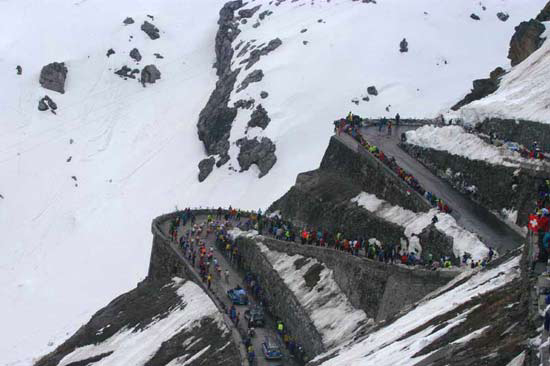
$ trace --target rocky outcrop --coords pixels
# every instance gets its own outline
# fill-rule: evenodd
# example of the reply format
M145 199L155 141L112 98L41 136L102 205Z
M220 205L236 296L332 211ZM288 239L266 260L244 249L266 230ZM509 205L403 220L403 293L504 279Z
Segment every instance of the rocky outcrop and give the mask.
M267 55L282 45L282 41L278 38L275 38L268 43L265 47L252 50L248 58L240 62L240 64L246 64L245 69L246 70L250 69L256 62L258 62L261 57Z
M538 15L537 14L536 20L540 22L543 22L550 21L550 2L548 2Z
M237 89L236 91L237 93L247 88L250 83L258 82L262 80L264 75L262 70L254 70L254 71L247 75L240 85Z
M39 82L43 88L58 92L62 94L65 92L65 83L68 71L64 63L53 62L43 67L41 71L40 76Z
M128 25L133 24L136 22L132 19L134 18L128 17L123 21L123 24Z
M400 52L403 53L404 53L408 52L408 43L406 39L407 38L403 38L403 39L400 43Z
M147 83L151 84L156 82L157 80L161 79L161 74L160 72L155 65L151 64L144 67L141 72L141 78L140 80L143 86Z
M533 19L529 21L520 23L520 25L515 28L515 32L511 39L508 57L511 61L511 65L514 66L518 64L524 60L541 46L545 39L540 38L541 34L545 31L545 27L540 21Z
M500 82L500 78L505 74L505 70L500 67L498 67L490 73L490 77L485 79L479 79L473 81L473 87L471 91L460 101L451 108L451 109L455 111L468 104L474 101L479 100L493 93L498 89Z
M134 48L130 51L129 56L137 62L141 61L142 57L138 49L136 48Z
M254 7L249 9L242 9L238 11L238 13L239 17L244 18L251 18L261 7L261 5L258 5Z
M235 108L248 109L252 108L254 106L255 100L252 98L250 98L246 100L245 99L241 99L234 103L234 106Z
M214 157L210 157L210 158L203 159L198 165L199 169L199 177L198 175L199 182L202 182L212 171L215 163L215 159Z
M422 251L421 257L427 264L428 260L428 254L431 254L434 261L439 261L443 257L448 257L454 265L460 266L460 258L455 257L453 249L453 238L443 233L436 228L434 224L428 226L418 235Z
M141 30L147 34L152 40L158 39L160 36L160 32L158 28L154 25L148 21L144 21L144 22L141 26Z
M252 164L256 164L260 171L259 178L260 178L267 174L276 162L277 159L275 154L276 148L275 144L267 137L263 137L259 142L257 138L253 139L241 138L236 143L240 150L238 157L238 161L242 171L248 170Z
M267 111L265 110L261 104L256 107L256 108L253 112L247 126L250 128L255 127L259 127L263 129L265 129L268 125L271 120L268 115Z

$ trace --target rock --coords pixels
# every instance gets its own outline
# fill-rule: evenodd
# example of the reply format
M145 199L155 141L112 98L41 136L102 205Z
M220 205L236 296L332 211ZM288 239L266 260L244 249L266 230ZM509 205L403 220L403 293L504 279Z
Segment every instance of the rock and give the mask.
M498 19L504 22L508 20L509 19L509 15L507 13L499 12L496 14Z
M351 100L351 102L357 105L359 105L359 99L355 98Z
M259 24L261 23L257 22L253 24L253 28L257 28L261 25Z
M133 24L135 23L133 19L134 18L128 17L123 21L123 24L128 25Z
M403 39L400 43L400 52L403 53L404 53L408 52L408 43L406 39L407 38L403 38Z
M550 21L550 2L547 2L547 4L545 6L537 16L536 19L537 21L542 22Z
M115 54L115 51L111 48L107 51L106 56L109 57L114 54Z
M159 53L154 53L154 56L158 59L163 59L164 57Z
M323 21L323 19L318 19L317 21L318 23L322 23Z
M266 99L267 98L269 94L265 91L263 91L260 93L260 97L263 99Z
M198 179L199 181L200 182L204 181L207 177L212 171L215 163L215 159L214 157L211 157L201 160L198 165L199 171Z
M66 159L67 164L69 162L71 162L72 158L72 156L68 156L70 157Z
M367 89L367 93L370 95L377 96L378 94L378 92L375 86L369 86Z
M247 126L250 128L255 127L259 127L263 129L265 129L268 125L271 120L268 115L267 111L265 110L261 104L259 104L253 112Z
M77 181L77 177L75 176L71 176L71 180L72 179L75 181Z
M45 95L45 97L43 99L47 104L52 111L54 111L58 108L56 103L47 95Z
M146 16L152 20L154 20L154 16L147 14Z
M275 144L267 137L263 137L259 142L257 138L253 139L243 138L237 140L236 144L241 148L237 159L241 168L241 171L245 171L249 169L252 164L256 164L260 171L259 179L268 173L275 163L277 159L275 154L276 148Z
M541 46L544 40L540 38L541 34L546 30L543 24L537 20L531 19L530 21L521 23L515 28L515 32L511 39L508 57L511 61L511 65L514 66L518 64L524 60Z
M220 159L216 162L216 166L219 167L220 167L226 163L230 160L230 156L227 154L225 154L220 157Z
M134 48L130 51L129 56L137 62L141 61L142 57L138 49L136 48Z
M265 10L267 11L264 11L259 14L259 18L260 20L264 20L265 17L273 14L273 12L269 10Z
M473 89L460 101L450 108L455 111L468 104L476 100L479 100L495 92L498 88L500 80L500 77L504 75L505 70L500 67L498 67L490 73L490 77L487 79L478 79L473 81Z
M434 261L442 257L449 257L453 264L458 265L460 264L460 259L455 257L453 250L453 238L438 230L433 223L426 227L418 236L422 250L422 258L426 263L428 260L428 254L431 254Z
M244 24L242 25L247 24L247 19L242 19L241 22L241 24Z
M370 99L368 96L366 96L362 98L362 100L367 102L371 100Z
M304 33L307 32L307 28L305 28L301 30L300 33Z
M19 65L16 66L17 75L21 75L22 73L22 67Z
M160 37L159 32L160 32L158 28L151 23L147 22L149 21L144 21L144 22L141 27L141 30L145 32L152 40L158 39Z
M480 17L474 13L473 12L470 16L471 19L478 21L480 20Z
M269 42L266 46L260 49L256 49L250 52L249 58L240 62L242 64L246 64L245 70L247 70L253 66L260 58L261 56L265 56L276 49L283 44L279 38L275 38Z
M261 5L258 5L254 7L249 9L243 9L238 11L238 15L242 18L250 18L260 9Z
M125 65L121 67L121 69L115 71L114 73L117 75L118 75L123 78L130 78L134 79L136 78L135 74L141 73L139 69L132 69Z
M161 79L161 74L160 72L155 65L151 64L144 67L141 72L141 78L140 80L144 88L146 83L150 83L150 84L154 83L158 80Z
M64 88L67 75L68 71L64 63L53 62L47 65L42 68L39 81L42 87L46 89L52 90L58 92L62 94L65 92Z
M45 111L49 109L55 114L55 110L57 110L57 104L47 95L45 96L39 100L38 109L40 111Z
M38 110L41 111L45 111L49 109L49 108L45 102L44 98L41 98L39 101L38 106Z
M305 40L301 43L303 43L303 45L307 45L309 42Z
M251 108L254 106L255 100L251 98L247 100L241 99L234 103L234 108L250 109Z
M241 84L237 89L237 93L245 89L249 84L254 82L258 82L262 80L264 75L262 70L258 69L259 70L255 70L245 77L245 78Z

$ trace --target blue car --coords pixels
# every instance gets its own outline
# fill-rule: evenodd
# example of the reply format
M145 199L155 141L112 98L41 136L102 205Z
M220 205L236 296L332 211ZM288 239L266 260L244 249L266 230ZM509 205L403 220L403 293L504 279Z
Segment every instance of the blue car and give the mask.
M279 343L273 338L269 337L266 336L263 343L262 344L262 349L264 356L267 360L277 360L283 358L283 354L280 347Z
M242 288L238 287L234 289L232 289L227 291L227 294L232 303L232 304L239 305L247 305L248 303L248 297L245 290Z

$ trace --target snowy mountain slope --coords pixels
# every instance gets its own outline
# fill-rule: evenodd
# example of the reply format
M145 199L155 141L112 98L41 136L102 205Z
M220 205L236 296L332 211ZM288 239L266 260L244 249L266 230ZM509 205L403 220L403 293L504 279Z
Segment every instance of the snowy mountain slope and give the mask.
M500 86L496 92L480 100L465 106L456 112L450 113L450 117L458 117L467 122L475 123L480 122L489 117L508 119L521 119L546 123L550 120L550 111L548 107L550 105L549 86L545 81L550 73L550 43L545 41L542 46L522 62L514 67L501 79ZM546 30L540 37L547 38L550 34L548 28L549 22L545 22Z
M250 85L231 101L266 90L271 95L262 102L273 120L263 133L254 128L249 134L268 135L277 145L278 162L267 176L258 181L256 172L235 173L222 166L200 185L197 181L197 162L204 157L204 148L197 138L196 121L216 82L213 43L221 0L174 2L119 1L108 5L99 0L38 2L6 0L0 3L5 18L0 27L0 69L2 73L0 136L0 230L2 234L0 268L0 320L10 338L0 342L0 364L27 365L35 355L44 354L89 318L94 311L117 294L130 288L145 275L150 248L150 220L160 213L170 211L177 205L230 205L251 208L265 207L291 186L297 173L317 166L332 130L329 122L350 110L363 115L394 115L429 116L456 100L473 78L482 76L495 64L503 64L513 25L537 12L545 1L485 1L485 13L475 0L446 2L424 0L409 4L394 0L379 1L376 5L345 0L327 2L287 1L279 5L255 2L274 12L253 29L255 19L240 27L242 32L235 42L256 38L259 44L280 36L284 45L254 65L266 73L262 82ZM145 89L134 80L123 80L112 73L123 65L134 66L127 53L136 46L145 58L139 65L157 64L163 79ZM37 82L41 66L54 61L65 61L69 70L64 96L41 88ZM162 30L160 38L152 41L138 28L149 13L156 18L151 21ZM47 94L60 106L57 115L37 111L38 99ZM232 129L231 143L244 134L243 126L250 117L241 109ZM362 95L368 85L376 85L380 94L356 106L349 101ZM409 53L400 55L397 47L403 36L409 40ZM505 10L512 18L503 24L494 14ZM483 16L479 23L468 18L474 10ZM125 16L133 16L137 23L123 26ZM15 65L22 65L23 75L15 74ZM105 55L109 47L117 51L110 58ZM156 51L166 58L155 59Z

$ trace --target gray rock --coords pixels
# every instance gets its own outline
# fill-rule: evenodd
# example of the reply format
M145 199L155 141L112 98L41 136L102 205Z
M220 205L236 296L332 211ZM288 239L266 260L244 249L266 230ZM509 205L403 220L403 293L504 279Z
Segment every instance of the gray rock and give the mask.
M257 28L261 25L259 24L261 23L257 22L253 24L253 28Z
M305 40L301 43L303 43L303 45L307 45L309 42Z
M199 170L198 180L200 182L204 181L207 177L212 171L215 164L215 158L213 157L208 157L210 158L206 158L199 162L198 166Z
M49 109L49 108L45 102L44 98L41 98L39 101L38 106L38 110L41 111L45 111Z
M154 83L158 80L161 79L161 74L160 72L155 65L151 64L144 67L141 72L141 78L140 80L144 88L146 83L150 83L150 84Z
M471 20L472 19L478 21L480 20L480 18L477 14L473 13L470 15Z
M252 98L251 98L247 100L241 99L234 103L234 108L250 109L251 108L254 106L255 100Z
M22 73L22 67L19 65L16 66L17 75L21 75Z
M133 19L134 18L128 17L122 22L126 25L134 24L135 23Z
M515 32L511 39L508 57L511 61L511 65L514 66L518 64L524 60L541 46L544 41L540 36L546 30L543 24L537 20L531 19L530 21L521 23L515 28Z
M236 141L238 147L240 147L240 151L237 159L241 168L241 171L245 171L249 169L252 164L256 164L260 171L259 178L265 176L270 170L276 162L277 159L275 154L276 148L275 144L267 137L263 137L259 142L257 138L254 139L242 138Z
M258 61L259 61L260 57L265 56L276 49L283 44L279 38L275 38L268 43L265 47L256 49L250 52L249 58L240 62L242 64L246 64L245 69L247 70L251 67Z
M263 129L267 127L271 120L268 115L268 113L263 107L260 103L253 112L247 126L250 128L255 127L259 127Z
M230 157L228 154L225 154L220 157L220 159L216 162L216 166L219 167L220 167L229 161Z
M355 98L351 100L351 102L357 105L359 105L359 99L357 98Z
M268 96L269 95L268 92L264 91L263 90L260 94L260 96L262 99L266 99Z
M46 89L52 90L58 92L62 94L65 92L64 88L67 75L68 71L64 63L53 62L47 65L42 68L39 81L42 87Z
M371 100L370 99L368 96L364 96L362 99L362 100L367 102Z
M406 39L407 38L403 38L403 39L400 43L400 52L403 53L404 53L408 52L408 43Z
M154 53L154 56L158 59L164 59L164 57L159 53Z
M307 32L307 28L305 28L301 30L300 33L304 33Z
M450 108L455 111L468 104L476 100L479 100L493 93L498 89L500 81L501 76L504 76L505 70L500 67L498 67L490 73L490 77L486 79L478 79L473 81L473 89L460 101Z
M378 94L378 92L375 86L369 86L367 89L367 93L370 95L377 96Z
M138 49L136 48L134 48L130 51L129 56L137 62L141 61L142 57Z
M45 95L42 99L48 106L52 111L54 111L58 108L56 103L47 95Z
M249 9L243 9L238 11L238 15L242 18L250 18L260 9L261 5L258 5L254 7Z
M537 14L536 20L540 22L543 22L550 21L550 2L548 2L538 15Z
M106 56L109 57L114 54L115 54L115 51L111 48L107 51Z
M115 71L114 73L122 78L126 79L127 78L135 79L136 77L135 75L140 73L140 70L138 69L132 69L125 65L120 68L120 69Z
M264 18L273 14L273 12L269 10L266 10L264 11L259 14L259 18L260 20L264 20Z
M141 30L145 32L152 40L158 39L160 37L159 32L160 32L158 28L151 23L147 22L149 21L144 21L144 22L141 27Z
M508 20L509 19L509 15L507 13L499 12L496 14L498 19L504 22Z
M262 80L264 75L262 70L257 69L259 70L255 70L245 77L245 78L241 84L237 89L237 93L245 89L249 84L254 82L258 82Z

